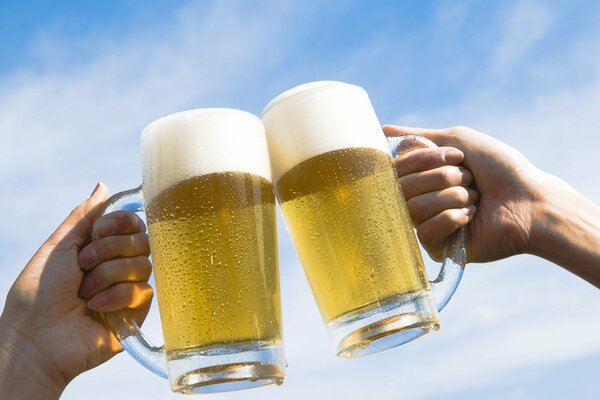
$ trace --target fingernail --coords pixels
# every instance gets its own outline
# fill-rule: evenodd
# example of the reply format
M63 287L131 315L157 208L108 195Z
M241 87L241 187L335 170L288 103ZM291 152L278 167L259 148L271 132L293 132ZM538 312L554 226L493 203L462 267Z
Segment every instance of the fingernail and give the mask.
M87 303L88 308L94 310L102 311L101 308L107 305L109 300L107 295L103 293L100 293L97 295Z
M463 152L457 149L450 149L446 151L445 151L443 157L444 155L444 160L449 163L461 163L464 157Z
M97 192L100 188L101 184L101 182L98 182L95 187L90 196L91 197L93 197Z
M92 247L87 247L82 250L79 254L79 263L81 267L88 267L93 264L96 260L97 256L95 249Z
M89 297L92 292L93 292L94 286L93 278L90 276L85 276L81 284L79 293L79 297L84 298L85 298Z
M464 208L466 214L469 218L469 220L472 218L476 211L476 207L474 205L470 205Z

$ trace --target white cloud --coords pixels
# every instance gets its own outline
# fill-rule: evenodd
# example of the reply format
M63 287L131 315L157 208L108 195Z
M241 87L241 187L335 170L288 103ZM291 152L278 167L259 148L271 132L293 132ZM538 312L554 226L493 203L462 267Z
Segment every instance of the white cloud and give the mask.
M4 293L29 256L70 208L89 193L98 179L104 179L115 192L137 185L140 179L138 134L147 123L163 114L185 108L243 103L257 113L272 94L264 90L301 72L282 61L302 32L301 6L273 4L255 12L218 1L212 7L187 6L168 17L164 26L137 29L116 42L92 35L88 44L99 49L87 60L71 65L62 63L69 46L51 41L38 41L36 53L48 67L0 78L0 132L3 150L0 160L0 184L7 189L0 200L0 234L2 273L0 293ZM359 397L383 399L420 398L497 385L500 374L509 382L519 382L528 370L600 353L596 333L600 327L590 316L600 314L596 289L548 263L532 257L518 257L486 266L470 265L455 299L442 314L442 330L401 348L368 358L348 361L336 358L285 229L281 226L281 267L286 347L289 364L285 385L211 397L220 398L353 399ZM538 93L517 111L505 107L514 98L478 88L443 110L425 110L397 117L397 123L438 126L469 123L519 147L536 163L563 177L596 201L600 198L600 176L593 174L600 140L598 114L600 75L585 85L569 85ZM185 398L170 393L167 382L151 375L124 354L76 379L65 392L63 399ZM552 29L555 14L540 4L526 2L511 8L491 64L510 69ZM349 80L362 80L366 65L387 50L385 41L346 54L335 67ZM573 43L573 62L599 66L599 41L587 38ZM380 85L390 85L398 75L390 75L400 62L376 78ZM469 10L458 7L444 17L463 23ZM157 317L144 326L154 339L160 337ZM381 103L391 102L397 94L382 89ZM280 61L287 69L268 77ZM384 39L386 31L373 36ZM241 100L255 95L254 101Z
M530 49L538 42L542 39L551 27L553 16L548 7L543 3L531 1L521 1L513 5L510 10L504 16L504 23L502 29L502 39L494 51L495 57L495 66L496 72L504 74L509 73L512 66Z
M467 19L473 5L473 1L464 1L458 2L449 0L440 2L437 8L435 16L435 24L445 30L452 32L460 30L464 25Z
M453 336L447 348L437 354L426 369L435 384L414 392L415 397L465 392L472 389L499 386L498 377L502 376L502 384L518 383L528 371L532 373L546 367L593 355L598 358L600 347L596 332L598 321L589 316L599 314L597 289L547 262L531 257L522 256L483 266L470 266L465 274L465 284L459 290L455 303L460 303L461 311L449 310L445 317L458 319L456 333L444 332ZM513 10L497 49L490 56L494 66L483 74L480 84L464 96L463 100L446 108L402 114L393 122L404 125L436 127L468 125L493 135L519 149L538 166L564 179L595 202L600 202L600 175L590 171L597 171L597 159L600 146L600 76L597 72L600 61L598 36L581 35L574 38L564 51L564 65L543 65L536 72L556 78L567 64L574 70L585 71L586 79L582 81L567 75L562 77L563 84L556 83L525 98L499 89L497 73L503 72L502 79L510 75L513 66L523 61L524 54L543 38L552 25L553 17L550 11L533 3L519 3ZM479 287L465 287L474 276L469 270L485 268L477 282ZM574 328L582 322L593 324L595 328L581 330Z
M0 132L4 151L0 161L0 185L13 188L3 193L0 241L18 250L11 254L2 254L0 260L8 265L22 265L68 211L90 193L97 180L104 180L114 192L137 186L140 180L139 134L147 123L165 114L187 108L229 105L244 93L237 91L252 82L255 75L277 58L280 51L276 40L282 21L290 10L282 6L248 17L246 9L218 2L206 11L194 4L183 7L172 17L166 16L167 24L147 31L142 27L114 44L91 34L87 46L99 48L91 59L72 64L73 55L62 55L68 45L45 41L36 43L37 54L45 55L36 71L18 71L1 79L0 86L4 89L0 95ZM15 277L17 268L11 268L10 280ZM28 229L23 229L23 221L28 221Z
M447 109L408 114L397 117L396 124L435 127L444 127L458 125L468 125L494 136L518 148L536 165L566 180L593 200L600 200L600 175L581 173L596 169L597 150L600 146L600 121L597 116L600 109L600 73L588 81L536 93L528 100L518 99L519 107L510 104L510 99L500 93L493 88L489 91L485 89L468 94L463 102ZM580 49L586 54L589 50Z

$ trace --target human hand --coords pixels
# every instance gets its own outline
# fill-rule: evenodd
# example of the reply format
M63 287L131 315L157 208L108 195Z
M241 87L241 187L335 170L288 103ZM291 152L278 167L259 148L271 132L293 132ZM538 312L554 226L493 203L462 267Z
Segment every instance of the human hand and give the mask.
M467 227L467 258L469 262L482 262L495 260L530 251L530 240L533 224L533 217L539 196L536 186L541 179L542 172L535 167L517 150L491 137L466 127L435 130L394 126L384 126L384 132L389 136L411 134L428 138L440 146L451 146L437 149L418 149L399 156L395 162L400 175L410 174L401 178L401 184L411 183L403 190L421 202L408 201L409 211L416 224L417 233L424 247L436 259L440 259L446 238L467 221L464 216L470 209L464 210L462 216L457 208L478 200L476 213L469 217L473 219ZM458 156L450 156L455 161L448 164L457 165L461 162L468 170L459 167L449 168L447 161L444 167L443 154L449 154L451 148L459 149L464 155L464 160L458 161ZM479 194L463 187L473 183ZM429 212L423 213L424 207Z
M473 186L479 193L477 210L467 228L467 261L472 262L486 262L505 258L522 253L530 253L554 262L600 288L600 207L582 195L562 180L539 169L532 164L517 150L489 136L466 127L458 127L438 130L392 126L384 126L384 133L389 136L411 134L424 137L431 140L440 146L450 146L461 150L464 155L463 165L470 170L474 180ZM472 180L467 176L459 179L457 171L445 174L427 165L441 156L442 149L437 151L414 150L396 160L396 165L400 173L410 173L402 181L411 183L404 190L431 202L434 216L423 222L419 216L419 207L409 201L409 211L417 223L417 231L425 249L438 258L445 239L466 221L456 216L457 210L448 210L466 202L436 202L424 195L437 187L428 187L428 181L438 179L439 187L466 185ZM405 165L412 162L416 165L410 168Z
M93 311L113 311L127 307L132 309L132 315L140 324L148 312L153 290L146 282L150 275L149 247L144 224L133 214L121 212L99 217L99 211L108 196L106 186L99 184L90 198L74 210L30 260L9 291L4 311L0 319L0 398L21 399L56 399L74 377L108 360L121 350L119 343L109 330L93 316Z
M394 160L399 182L404 196L411 219L416 228L420 240L431 257L438 262L442 260L448 236L467 224L472 219L476 209L474 204L479 198L478 192L469 186L473 183L473 177L470 171L460 164L464 158L462 151L453 147L428 147L418 141L406 140L400 145Z

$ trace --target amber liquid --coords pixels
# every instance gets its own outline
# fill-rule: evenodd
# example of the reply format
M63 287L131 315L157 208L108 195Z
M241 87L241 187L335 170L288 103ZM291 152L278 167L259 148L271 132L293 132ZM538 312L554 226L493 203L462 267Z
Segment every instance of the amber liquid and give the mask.
M430 289L412 225L390 155L378 150L366 148L352 148L328 152L306 160L285 173L275 185L287 226L323 317L328 322L345 315L377 308L408 294Z
M279 342L281 335L281 320L276 233L275 205L272 184L263 178L245 173L224 172L195 177L172 186L153 199L147 208L149 232L160 313L167 352L172 356L190 349L226 348L239 343L254 342Z

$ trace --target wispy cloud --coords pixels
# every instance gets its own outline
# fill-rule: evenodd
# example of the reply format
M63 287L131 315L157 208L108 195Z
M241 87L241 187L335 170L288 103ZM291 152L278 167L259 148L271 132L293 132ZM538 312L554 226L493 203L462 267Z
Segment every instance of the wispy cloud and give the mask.
M502 38L494 52L494 66L496 73L509 73L513 65L517 62L534 46L543 38L551 27L554 17L551 11L544 3L526 0L518 2L509 8L503 16L502 33Z
M165 114L187 108L238 105L237 97L248 97L246 90L257 83L253 80L279 57L278 37L289 9L281 6L256 12L249 18L247 8L218 2L204 8L197 3L186 6L165 17L165 24L148 30L140 26L130 36L108 41L92 33L85 45L99 50L91 52L91 58L72 62L77 53L67 55L70 38L62 38L62 42L34 42L39 65L29 70L21 70L0 78L0 128L3 150L0 160L0 184L13 189L3 194L2 229L0 240L7 246L31 250L47 235L63 214L90 192L97 180L105 180L115 191L137 185L140 180L139 133L147 123ZM25 262L5 253L1 256L3 262ZM22 221L30 221L33 213L38 214L27 230L23 229ZM259 112L261 104L257 104L252 111Z
M559 10L538 2L509 3L490 18L490 30L478 24L490 46L482 53L469 40L474 36L471 25L478 17L475 3L446 2L428 19L415 24L415 30L397 29L394 14L385 23L369 25L370 37L315 61L313 35L305 35L306 26L314 29L322 9L313 3L275 2L251 6L241 2L195 3L171 11L158 26L135 26L118 39L95 31L79 39L41 33L30 51L38 66L0 77L0 185L6 189L0 201L1 293L5 294L23 264L61 218L102 179L115 191L130 188L140 182L139 133L148 122L166 113L188 108L215 106L241 107L257 114L268 100L286 85L312 79L344 79L365 85L386 122L432 126L470 124L517 146L537 164L565 178L596 201L600 198L600 176L592 173L600 141L598 115L600 99L599 36L577 34L565 47L569 69L586 68L585 83L562 75L561 66L538 65L540 75L556 77L553 87L525 95L498 86L499 74L518 88L520 67L530 65L528 54L538 48L559 22ZM600 314L596 290L556 267L533 257L519 257L485 266L470 266L457 296L442 315L442 330L404 347L365 359L348 361L336 359L284 225L280 226L281 266L286 345L289 365L285 386L212 396L216 398L354 399L360 396L379 399L420 398L495 387L501 374L505 382L520 382L527 370L597 355L600 350L595 334L600 326L588 316ZM108 363L77 378L64 394L63 399L184 398L170 393L167 382L152 376L123 354ZM328 17L343 26L343 1L317 27L326 33ZM156 315L144 327L160 341L160 328ZM312 56L310 65L301 64L303 56ZM586 320L586 329L571 329Z

